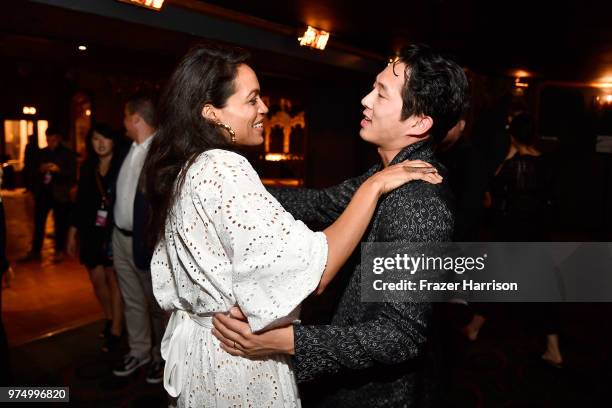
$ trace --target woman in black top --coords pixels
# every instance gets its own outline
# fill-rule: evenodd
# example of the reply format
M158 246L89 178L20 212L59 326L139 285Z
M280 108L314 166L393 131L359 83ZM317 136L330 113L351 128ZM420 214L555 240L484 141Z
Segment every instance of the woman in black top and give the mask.
M112 228L113 190L119 168L116 151L118 147L118 136L109 126L102 124L94 124L87 135L87 157L81 167L77 195L72 214L67 247L69 255L75 257L76 251L77 231L80 245L80 261L88 269L95 293L104 311L107 320L104 332L105 341L103 351L117 348L122 329L123 306L116 275L113 266L110 240Z
M506 158L498 170L491 187L493 220L495 232L495 240L502 242L534 242L550 240L552 193L554 175L548 159L534 145L534 125L530 114L522 113L514 118L509 127L511 138L511 145ZM543 361L559 369L564 361L559 346L560 317L558 305L551 303L530 304L530 314L538 323L546 337L546 349L542 356ZM465 330L469 338L474 340L485 321L484 307L476 307L475 317Z
M495 225L495 233L497 241L522 241L527 242L548 241L550 237L550 225L549 220L551 203L553 174L548 158L542 154L534 145L533 134L533 123L529 114L519 114L512 122L509 129L512 142L506 159L498 170L491 187L493 218Z

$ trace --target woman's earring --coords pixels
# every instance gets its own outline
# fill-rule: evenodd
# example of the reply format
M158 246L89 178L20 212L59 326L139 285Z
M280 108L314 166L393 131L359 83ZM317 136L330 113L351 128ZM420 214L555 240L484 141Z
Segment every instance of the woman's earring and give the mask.
M236 138L235 131L228 125L220 122L216 122L216 124L224 129L230 134L232 143L236 143Z

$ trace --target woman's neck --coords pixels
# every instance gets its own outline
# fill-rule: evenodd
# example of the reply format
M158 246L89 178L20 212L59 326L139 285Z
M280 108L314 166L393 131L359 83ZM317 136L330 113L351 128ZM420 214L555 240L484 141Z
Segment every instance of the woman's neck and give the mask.
M104 176L108 172L112 158L112 155L106 155L108 156L99 157L98 168L99 173Z

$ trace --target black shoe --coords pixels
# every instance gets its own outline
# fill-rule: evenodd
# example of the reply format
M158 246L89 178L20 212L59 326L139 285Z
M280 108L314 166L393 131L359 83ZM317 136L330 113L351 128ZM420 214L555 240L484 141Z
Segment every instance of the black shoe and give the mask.
M158 384L163 381L164 369L164 361L153 361L149 366L147 370L146 382L150 384Z
M18 262L22 263L35 261L39 261L42 259L40 251L31 251L27 253L27 255L19 259Z
M117 336L110 334L105 340L103 345L101 349L104 352L114 352L118 350L120 346L121 340L121 336Z
M113 375L123 377L128 376L136 371L140 367L145 365L149 363L151 359L148 356L144 358L140 359L135 357L128 354L123 359L119 364L118 363L113 371Z

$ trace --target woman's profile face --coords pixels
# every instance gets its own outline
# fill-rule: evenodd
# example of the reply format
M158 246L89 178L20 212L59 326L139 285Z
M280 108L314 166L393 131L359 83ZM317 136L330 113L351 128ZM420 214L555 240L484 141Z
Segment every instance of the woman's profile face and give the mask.
M264 130L263 123L264 115L268 112L268 108L261 99L259 83L255 73L247 64L240 64L237 69L237 73L234 83L235 92L228 99L225 107L217 110L216 114L219 121L230 126L236 132L236 143L240 145L250 146L262 144L264 140Z
M92 145L93 149L98 156L103 157L108 156L106 155L112 154L113 148L113 143L112 139L107 138L103 136L103 135L99 133L94 131L92 138Z

